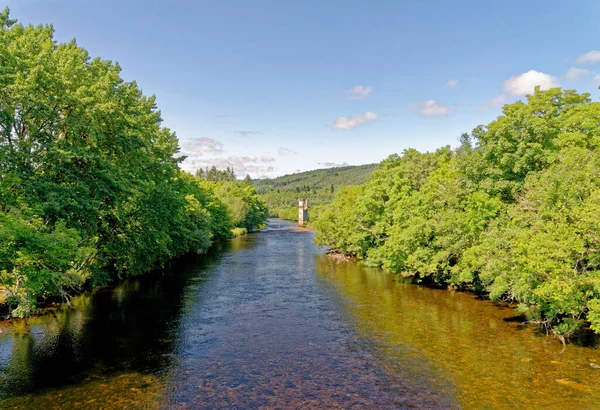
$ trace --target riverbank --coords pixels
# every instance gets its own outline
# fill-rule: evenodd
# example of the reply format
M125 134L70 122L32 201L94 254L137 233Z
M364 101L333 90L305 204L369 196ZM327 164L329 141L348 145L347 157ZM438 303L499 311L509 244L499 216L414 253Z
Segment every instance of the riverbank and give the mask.
M0 352L9 345L29 346L31 354L40 354L44 358L41 367L30 367L28 355L0 356L0 375L5 382L0 387L0 404L19 408L57 408L69 403L80 403L88 408L102 408L109 402L153 408L167 408L185 405L207 408L230 407L378 407L393 408L405 405L452 406L452 399L423 385L408 384L400 379L392 384L386 370L379 371L376 359L340 314L336 299L322 280L315 281L315 265L323 250L312 244L312 233L294 231L291 225L278 220L272 229L232 240L213 248L203 257L185 259L162 273L123 282L113 289L105 289L74 298L72 309L64 308L51 315L38 317L9 328L0 338ZM55 349L44 348L54 337L61 344Z
M560 334L556 334L547 328L534 321L528 319L526 315L518 311L519 307L517 303L505 301L499 301L497 300L492 302L503 309L511 309L513 312L513 316L510 320L540 331L547 336L560 342L565 347L571 343L584 347L592 347L600 345L600 336L591 329L589 322L583 324L574 332L566 336ZM399 281L412 284L416 286L423 286L432 289L450 292L458 292L470 295L477 300L491 302L488 294L474 291L468 288L460 288L447 284L442 285L429 281L416 281L414 277L388 273L391 275L397 276ZM362 261L353 256L349 256L337 250L330 249L326 252L326 256L331 260L338 264L353 263L362 263Z
M127 279L125 278L112 277L110 285L102 285L92 286L90 281L81 284L79 287L71 289L61 297L50 297L39 300L36 304L36 309L28 312L24 317L16 317L10 314L12 307L7 303L6 298L0 300L0 318L0 322L15 323L35 317L51 314L62 307L70 307L72 298L90 293L96 291L101 291L109 289L113 289ZM149 270L144 274L150 276L169 267L194 254L199 255L205 254L209 249L220 243L237 238L245 236L249 234L258 232L266 227L263 223L258 230L249 231L245 228L235 228L231 229L231 238L222 237L211 241L207 249L196 250L183 255L177 256L169 260L161 266ZM0 332L2 331L0 325Z
M506 305L476 298L473 294L411 284L400 277L352 261L340 264L326 255L326 249L315 245L312 232L294 231L294 223L275 221L264 231L214 245L205 255L188 255L164 270L74 297L71 308L63 306L51 314L13 323L0 336L0 407L56 409L78 403L90 409L106 408L112 404L150 408L262 406L266 407L373 408L593 408L600 405L599 371L590 365L600 363L600 348L571 344L566 350L532 328L513 320L512 309Z
M460 147L443 146L429 153L410 148L383 160L362 186L344 188L319 216L316 236L319 243L359 257L371 265L380 266L387 271L433 282L487 293L491 299L514 301L530 321L540 323L557 336L567 338L589 323L590 328L600 334L600 224L596 216L600 211L600 162L598 129L591 130L586 122L573 122L573 118L584 118L591 123L600 122L600 103L592 101L589 94L556 87L544 90L537 88L522 101L505 105L496 119L461 135Z

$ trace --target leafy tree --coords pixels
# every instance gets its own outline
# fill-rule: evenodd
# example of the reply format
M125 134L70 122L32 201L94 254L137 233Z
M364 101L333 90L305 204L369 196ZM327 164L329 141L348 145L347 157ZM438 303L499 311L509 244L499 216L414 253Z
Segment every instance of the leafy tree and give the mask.
M174 132L161 126L161 118L153 97L145 97L135 82L125 82L121 77L119 64L92 57L74 42L55 43L51 26L24 26L11 19L7 8L0 16L0 156L0 303L10 304L13 315L24 316L35 310L38 302L55 297L64 299L87 283L104 283L112 278L141 274L162 265L173 258L191 251L203 251L215 240L231 237L233 211L216 194L215 184L181 172L178 141ZM253 230L263 222L266 210L250 186L242 195L249 208L242 222ZM213 168L204 171L208 179L229 183L236 178L232 169L221 171Z
M268 214L268 209L263 199L258 196L254 187L243 182L227 181L222 181L215 184L215 191L216 195L227 207L231 219L235 227L244 228L248 231L253 231L261 228Z
M200 178L215 182L222 181L232 181L236 180L235 174L232 168L228 167L224 170L219 170L213 165L212 167L203 169L204 168L199 168L196 172L196 176Z
M600 332L600 252L598 214L600 210L600 163L597 153L600 143L600 103L591 102L589 95L557 88L528 95L526 100L504 106L502 115L486 126L478 126L470 134L461 134L459 147L453 151L446 147L430 155L409 150L384 160L363 186L343 191L323 212L317 224L317 241L395 273L484 293L490 297L519 303L518 311L526 314L530 321L544 325L564 340L587 320L595 331Z

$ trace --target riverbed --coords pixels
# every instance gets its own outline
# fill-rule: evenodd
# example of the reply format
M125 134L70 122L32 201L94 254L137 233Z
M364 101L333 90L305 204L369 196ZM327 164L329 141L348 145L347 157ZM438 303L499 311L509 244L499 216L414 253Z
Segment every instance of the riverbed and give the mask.
M515 318L511 307L477 299L475 295L410 284L396 276L352 262L340 263L326 256L325 249L314 244L312 232L294 230L291 223L271 219L266 230L214 246L207 254L186 257L155 273L73 298L71 307L64 306L44 316L0 324L0 408L44 409L93 408L163 409L230 408L600 408L600 370L591 366L600 363L600 351L594 338L563 348L560 342Z

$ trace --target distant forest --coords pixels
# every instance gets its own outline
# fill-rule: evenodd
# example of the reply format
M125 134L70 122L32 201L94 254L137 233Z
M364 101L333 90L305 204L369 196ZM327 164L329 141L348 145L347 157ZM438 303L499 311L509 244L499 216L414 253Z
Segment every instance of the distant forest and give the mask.
M341 167L322 169L287 175L271 179L254 180L253 183L258 193L266 202L272 216L282 217L286 219L297 220L297 198L305 197L309 199L309 204L313 210L312 219L318 214L318 207L332 202L337 192L344 186L353 186L360 185L366 182L373 171L377 168L377 164L369 164L365 165Z

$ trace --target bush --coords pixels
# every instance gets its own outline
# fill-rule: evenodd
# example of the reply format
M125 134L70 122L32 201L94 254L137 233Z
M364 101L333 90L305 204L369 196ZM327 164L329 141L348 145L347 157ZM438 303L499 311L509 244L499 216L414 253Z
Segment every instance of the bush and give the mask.
M233 237L238 237L246 235L248 233L246 229L238 227L231 230Z

